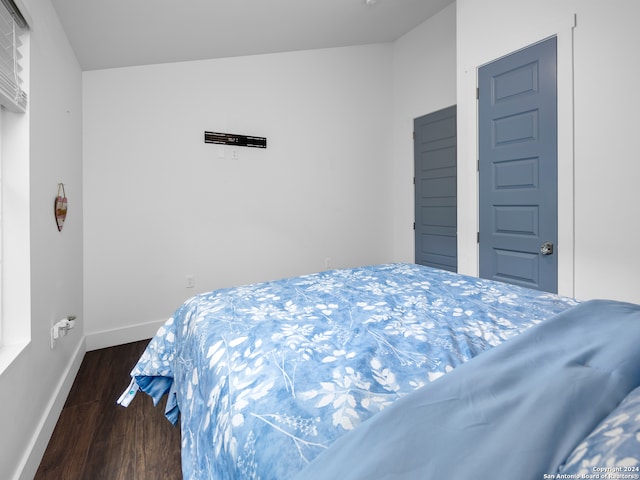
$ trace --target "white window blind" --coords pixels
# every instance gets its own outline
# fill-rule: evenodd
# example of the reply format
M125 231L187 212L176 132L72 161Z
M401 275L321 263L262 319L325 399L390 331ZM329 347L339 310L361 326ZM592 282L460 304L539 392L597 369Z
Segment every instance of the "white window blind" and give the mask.
M20 37L26 30L28 26L24 18L12 0L0 0L0 103L11 110L25 112L27 105L27 94L22 88L22 80L20 76L22 69L20 63L22 56L20 52Z

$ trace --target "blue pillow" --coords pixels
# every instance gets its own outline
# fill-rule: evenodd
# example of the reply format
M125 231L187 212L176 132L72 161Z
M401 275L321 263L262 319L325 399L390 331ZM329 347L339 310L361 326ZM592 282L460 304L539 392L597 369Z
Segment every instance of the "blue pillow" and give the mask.
M580 443L559 468L558 473L576 476L566 478L591 478L586 475L600 474L600 478L608 478L607 474L613 478L639 478L640 474L640 387L632 391L595 429L584 441Z

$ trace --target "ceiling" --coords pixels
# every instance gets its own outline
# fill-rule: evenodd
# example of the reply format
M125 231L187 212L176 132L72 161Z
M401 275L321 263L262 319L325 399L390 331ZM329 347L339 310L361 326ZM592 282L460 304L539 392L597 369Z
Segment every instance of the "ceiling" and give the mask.
M394 41L456 0L342 0L51 0L83 70L88 70L172 62L368 44Z

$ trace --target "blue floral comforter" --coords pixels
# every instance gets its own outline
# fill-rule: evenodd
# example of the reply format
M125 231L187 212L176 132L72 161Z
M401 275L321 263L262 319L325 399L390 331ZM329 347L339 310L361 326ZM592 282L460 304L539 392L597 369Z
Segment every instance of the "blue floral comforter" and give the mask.
M640 384L640 306L616 301L591 300L565 311L467 362L439 380L403 397L353 431L344 435L300 472L295 480L372 480L508 479L529 480L572 478L639 479L637 430L639 426L637 392ZM620 431L627 431L626 440Z
M398 399L437 378L485 350L576 304L572 299L411 264L388 264L375 266L332 271L201 294L185 302L159 330L131 373L137 384L157 401L168 392L166 416L175 423L180 415L182 434L182 466L185 479L290 479L338 438Z

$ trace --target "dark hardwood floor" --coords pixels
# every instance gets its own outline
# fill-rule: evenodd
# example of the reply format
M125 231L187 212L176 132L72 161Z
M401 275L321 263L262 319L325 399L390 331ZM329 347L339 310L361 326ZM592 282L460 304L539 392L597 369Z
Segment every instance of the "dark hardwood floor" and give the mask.
M129 373L149 341L145 340L124 345L87 352L72 387L36 475L35 480L73 480L77 479L104 480L118 479L139 480L181 479L180 450L180 426L174 426L163 416L165 399L156 408L146 394L139 392L129 407L125 408L116 404L117 399L127 386L130 380Z

